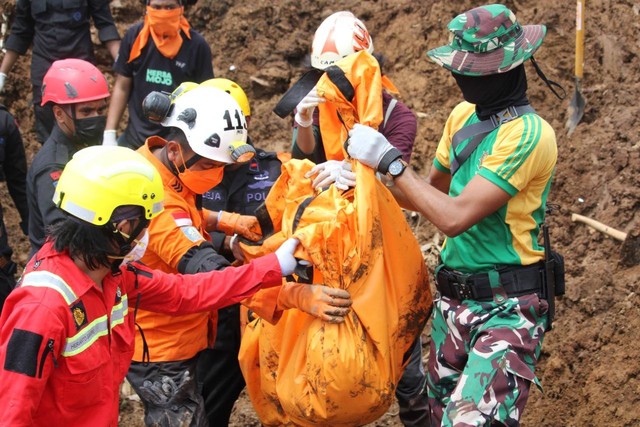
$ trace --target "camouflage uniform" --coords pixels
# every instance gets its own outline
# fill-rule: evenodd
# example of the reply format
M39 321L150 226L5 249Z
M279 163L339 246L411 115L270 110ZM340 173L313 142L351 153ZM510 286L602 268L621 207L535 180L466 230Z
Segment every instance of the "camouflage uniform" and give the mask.
M433 425L464 427L488 425L495 419L508 426L517 426L528 396L529 384L533 383L542 388L534 373L534 368L539 356L546 324L547 302L532 294L524 297L507 299L504 303L480 302L471 300L457 301L444 296L436 300L433 318L430 352L438 357L430 357L428 367L428 390Z

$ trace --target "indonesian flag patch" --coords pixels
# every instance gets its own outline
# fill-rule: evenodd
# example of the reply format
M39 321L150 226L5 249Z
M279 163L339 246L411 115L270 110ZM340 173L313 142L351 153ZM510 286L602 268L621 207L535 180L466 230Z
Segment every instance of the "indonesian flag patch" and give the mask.
M171 213L177 226L180 227L188 227L193 225L192 221L188 213L183 211L176 211Z

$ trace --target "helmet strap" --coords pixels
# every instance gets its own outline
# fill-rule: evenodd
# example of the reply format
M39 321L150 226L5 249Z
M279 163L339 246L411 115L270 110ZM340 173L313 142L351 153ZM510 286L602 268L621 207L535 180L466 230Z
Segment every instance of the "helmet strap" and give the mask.
M178 144L183 165L177 166L175 162L170 161L168 157L168 150L165 149L166 162L169 166L172 173L177 176L184 171L192 166L199 161L203 157L196 153L189 159L185 162L184 158L181 145Z
M117 229L117 224L113 223L109 225L119 248L117 254L113 254L114 256L121 257L130 252L134 241L141 231L149 225L149 221L144 218L141 218L137 225L130 234L126 238L124 233ZM115 259L111 266L112 273L115 274L119 271L121 259ZM130 222L136 219L129 219Z

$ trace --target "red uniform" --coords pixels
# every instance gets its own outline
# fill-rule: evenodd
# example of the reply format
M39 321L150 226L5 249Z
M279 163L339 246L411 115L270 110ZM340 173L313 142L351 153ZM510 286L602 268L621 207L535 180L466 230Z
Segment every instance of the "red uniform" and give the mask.
M261 287L281 284L281 273L276 255L272 254L245 266L187 276L175 275L153 270L134 262L115 275L108 274L102 282L102 289L77 267L67 253L56 252L48 241L28 264L18 286L7 299L0 321L0 403L0 425L15 426L31 425L62 426L118 426L119 386L126 374L134 351L134 319L128 308L135 308L138 300L141 308L171 314L183 314L209 310L236 303L251 295Z

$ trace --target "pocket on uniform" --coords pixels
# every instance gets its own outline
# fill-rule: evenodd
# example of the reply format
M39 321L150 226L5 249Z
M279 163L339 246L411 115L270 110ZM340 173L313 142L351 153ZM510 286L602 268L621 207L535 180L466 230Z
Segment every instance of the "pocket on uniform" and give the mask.
M80 8L82 4L82 0L63 0L62 2L64 10L65 9L76 9Z
M512 412L515 405L514 396L513 392L518 382L529 382L529 389L531 384L535 384L542 393L542 386L532 369L521 358L515 351L507 350L498 361L492 374L490 380L486 382L482 396L476 403L478 410L485 415L493 418L500 419L500 414L508 414ZM502 410L495 410L502 406Z
M31 3L31 11L32 15L39 14L45 12L47 8L47 1L45 0L32 0Z
M62 380L62 396L66 396L66 406L69 408L82 408L99 405L99 402L108 396L97 396L93 393L88 393L87 390L103 390L106 388L111 388L111 384L107 384L107 379L112 373L107 372L110 368L106 366L107 362L104 356L85 354L84 353L66 358L65 365L69 375ZM87 352L93 353L90 348Z

